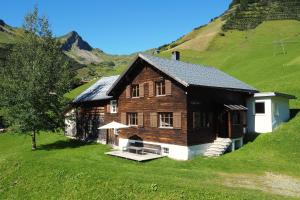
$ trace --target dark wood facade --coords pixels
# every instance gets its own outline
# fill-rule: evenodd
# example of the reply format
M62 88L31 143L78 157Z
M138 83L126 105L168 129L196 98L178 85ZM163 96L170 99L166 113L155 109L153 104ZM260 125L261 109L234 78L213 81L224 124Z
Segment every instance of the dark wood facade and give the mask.
M118 101L118 114L112 114L106 113L105 123L108 123L114 120L122 122L121 115L125 113L138 113L143 117L138 118L143 121L139 125L126 129L121 130L119 137L124 138L129 138L152 142L167 143L181 145L187 145L187 96L183 87L179 84L171 80L170 78L154 68L150 65L144 62L139 65L133 73L124 80L121 87L117 90L115 94ZM153 127L151 125L151 113L170 112L180 115L178 119L181 126L177 128L165 128ZM166 91L166 95L160 96L156 96L153 86L156 81L170 81L171 91ZM126 93L127 85L142 85L143 94L136 98L132 97L128 97L128 89Z
M233 125L233 112L229 111L224 108L224 104L229 104L246 105L246 99L249 94L236 91L227 90L218 88L198 87L191 87L188 92L188 116L187 120L188 128L188 145L193 145L207 143L212 142L216 137L231 138L239 138L243 136L243 128L246 124L246 121L244 117L244 112L237 111L236 110L234 114L239 115L239 122ZM211 126L208 127L196 128L193 127L193 113L198 112L212 113L212 119Z
M229 104L246 105L246 99L250 94L243 92L216 88L192 86L186 87L141 59L137 59L130 69L113 89L112 94L117 102L117 113L110 113L110 106L108 100L104 101L86 102L80 105L76 105L81 108L78 117L79 126L78 124L79 133L85 133L90 131L90 124L84 121L94 116L99 120L99 116L103 116L103 125L113 121L129 124L128 113L136 113L138 124L127 129L120 130L119 135L115 135L110 132L101 132L100 137L106 139L108 143L118 145L118 138L130 139L151 142L188 146L209 143L214 141L216 137L235 138L243 137L243 128L246 123L243 112L229 111L224 109L224 104ZM173 128L163 128L159 127L159 113L173 113ZM165 95L156 96L155 84L162 81L165 83ZM132 85L139 89L139 93L138 97L132 97ZM99 134L99 130L95 130Z

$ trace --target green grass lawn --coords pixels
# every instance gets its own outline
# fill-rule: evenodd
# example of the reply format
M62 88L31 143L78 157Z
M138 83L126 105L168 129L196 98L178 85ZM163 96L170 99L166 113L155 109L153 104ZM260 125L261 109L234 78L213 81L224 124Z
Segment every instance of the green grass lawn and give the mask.
M283 196L271 190L261 190L259 185L253 177L265 177L266 172L286 176L300 180L300 114L290 122L282 126L273 133L259 136L254 142L250 142L241 149L233 153L227 154L219 158L208 158L198 157L189 161L177 161L165 158L144 163L130 161L104 155L104 153L110 150L108 146L97 144L87 144L66 139L63 135L45 133L38 135L38 150L33 153L30 149L30 137L19 134L0 134L0 199L292 199L292 196ZM245 183L253 182L257 188L247 187L239 182L240 176L246 177Z

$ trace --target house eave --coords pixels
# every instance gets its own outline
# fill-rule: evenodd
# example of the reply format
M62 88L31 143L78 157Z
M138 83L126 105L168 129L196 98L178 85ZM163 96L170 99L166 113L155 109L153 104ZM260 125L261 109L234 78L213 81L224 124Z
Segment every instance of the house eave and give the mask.
M278 92L262 92L260 93L256 93L255 92L254 97L258 98L259 97L281 97L289 99L297 99L297 97L292 95L287 94Z

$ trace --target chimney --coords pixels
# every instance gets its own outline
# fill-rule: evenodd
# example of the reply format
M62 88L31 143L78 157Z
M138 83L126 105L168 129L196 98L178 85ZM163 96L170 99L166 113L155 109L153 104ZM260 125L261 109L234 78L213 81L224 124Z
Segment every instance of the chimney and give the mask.
M178 60L176 61L180 60L180 52L178 51L173 51L172 54L172 60Z

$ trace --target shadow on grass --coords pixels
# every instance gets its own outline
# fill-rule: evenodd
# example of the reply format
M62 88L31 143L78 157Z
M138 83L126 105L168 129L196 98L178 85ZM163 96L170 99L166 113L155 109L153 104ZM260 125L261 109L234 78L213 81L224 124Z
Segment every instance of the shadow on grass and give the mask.
M250 142L252 142L261 134L257 133L247 133L244 138L244 144L246 144Z
M73 140L69 139L71 140L60 140L50 144L44 144L39 146L38 149L39 150L46 150L46 151L62 149L71 148L78 148L83 146L90 145L94 144L94 142L85 142L77 140Z
M297 116L297 115L300 111L300 109L290 109L290 120Z

